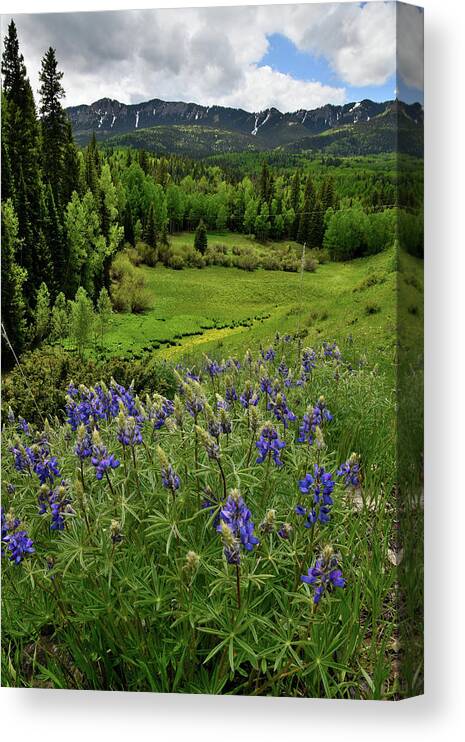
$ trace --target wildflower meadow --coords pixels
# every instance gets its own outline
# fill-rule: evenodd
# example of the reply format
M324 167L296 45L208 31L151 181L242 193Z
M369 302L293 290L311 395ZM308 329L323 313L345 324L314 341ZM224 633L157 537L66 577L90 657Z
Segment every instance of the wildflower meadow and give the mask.
M87 387L71 382L64 398L66 420L33 425L10 410L4 423L2 538L4 651L2 673L9 684L44 687L343 698L397 698L404 692L399 667L400 638L396 602L395 534L392 527L395 499L394 395L384 376L365 363L349 361L334 342L307 349L298 337L277 335L270 345L240 358L214 359L205 356L197 366L176 368L177 391L172 400L155 393L141 397L115 382Z

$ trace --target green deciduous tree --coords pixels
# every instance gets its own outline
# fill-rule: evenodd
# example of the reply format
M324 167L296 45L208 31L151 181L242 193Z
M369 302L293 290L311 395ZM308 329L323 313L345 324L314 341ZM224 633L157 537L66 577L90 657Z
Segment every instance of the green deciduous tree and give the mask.
M75 299L72 305L71 324L71 332L77 347L79 355L83 357L86 348L90 343L92 337L94 321L94 312L92 303L83 287L80 287L77 291Z
M50 325L50 335L53 340L58 340L68 336L70 327L70 320L68 302L63 292L59 292L57 296L51 312Z

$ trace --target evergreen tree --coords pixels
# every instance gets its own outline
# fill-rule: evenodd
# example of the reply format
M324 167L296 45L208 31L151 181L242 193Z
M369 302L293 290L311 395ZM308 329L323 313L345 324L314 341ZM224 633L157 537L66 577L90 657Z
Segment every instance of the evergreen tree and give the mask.
M325 211L329 208L333 208L335 204L334 187L332 178L328 177L323 182L321 190L320 199L322 206Z
M300 213L300 173L297 169L292 180L291 188L290 201L290 205L294 212L294 219L292 223L291 230L291 235L295 240L297 236L300 218L299 211Z
M268 163L264 161L261 172L260 176L259 185L259 195L261 201L270 202L272 198L273 194L273 178L268 167Z
M99 197L99 178L101 170L101 164L95 134L94 132L85 152L85 179L87 188L91 190L95 197Z
M29 300L38 286L34 270L42 217L40 208L41 194L40 180L38 124L33 94L26 72L23 56L19 52L19 46L15 24L11 20L5 40L1 66L3 77L3 85L6 119L2 134L7 136L4 143L7 154L7 169L10 163L10 181L6 192L15 197L14 206L18 218L19 236L22 240L18 263L28 271L25 292ZM2 120L5 114L2 106Z
M26 277L26 271L20 267L17 261L17 253L19 248L18 225L18 220L11 200L7 200L2 203L1 236L2 245L1 266L1 318L4 329L17 355L23 351L26 345L26 335L27 331L26 318L26 310L23 292L23 287ZM14 360L8 344L2 332L2 368L9 368Z
M34 335L37 340L43 340L49 334L50 328L50 296L48 288L45 283L41 283L37 294L37 298L35 310L35 320Z
M135 240L134 225L132 213L132 210L129 203L127 202L125 207L123 220L124 226L124 240L133 246L135 246Z
M308 176L305 189L302 210L300 217L297 235L297 241L301 243L308 243L311 235L310 231L313 217L313 212L315 208L315 193L312 181L310 176Z
M15 24L12 19L8 26L8 33L4 40L4 52L2 57L1 70L3 78L3 90L7 98L14 101L18 106L21 104L24 82L26 78L26 69L23 56L19 51L19 43Z
M195 249L199 251L203 256L207 249L208 240L207 237L207 233L205 225L202 219L201 219L198 225L195 233L194 244Z
M41 102L40 109L42 133L42 157L44 177L51 185L55 202L58 206L65 201L63 184L65 173L64 168L65 154L69 141L69 135L66 114L61 104L61 100L65 94L61 81L64 73L58 70L55 50L50 46L42 60L42 65L39 77L41 84L40 90Z
M68 308L68 303L63 292L60 292L57 296L51 313L50 326L50 335L53 340L58 340L68 336L69 330L69 324L70 320Z
M71 199L73 191L77 191L81 196L83 193L83 189L81 181L81 171L78 151L74 142L71 124L68 118L65 125L65 140L63 156L62 198L62 207L65 208Z
M6 97L2 90L1 97L1 190L2 200L6 201L10 198L14 200L15 193L13 175L8 143L10 136L9 124L8 103Z
M157 238L154 207L153 202L150 205L148 213L144 230L144 240L151 248L156 248L157 244Z
M60 288L64 287L66 279L66 272L69 258L67 242L63 234L62 226L59 220L54 198L53 191L50 182L45 187L43 210L43 233L47 247L47 252L46 259L50 259L50 267L45 266L44 272L49 273L48 278L48 283L52 296L56 296Z

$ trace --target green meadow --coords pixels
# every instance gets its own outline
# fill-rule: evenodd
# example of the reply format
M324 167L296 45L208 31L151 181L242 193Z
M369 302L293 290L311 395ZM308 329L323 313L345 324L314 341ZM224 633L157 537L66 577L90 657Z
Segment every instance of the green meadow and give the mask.
M231 267L209 266L203 269L189 268L178 271L159 265L155 268L141 266L136 269L144 277L152 298L152 307L142 314L114 313L104 338L105 353L109 356L140 357L144 352L154 351L163 358L177 359L199 353L232 353L270 341L277 331L282 334L303 330L310 345L326 339L352 340L369 355L395 348L395 296L397 276L393 250L378 255L342 263L326 263L318 265L315 272L296 273L258 270L250 272ZM412 305L421 307L421 290L415 281L409 287ZM405 275L417 275L417 260L405 255ZM221 243L238 242L236 235L221 235ZM187 238L182 234L174 241L181 245ZM210 240L217 239L218 235L210 235ZM421 318L417 314L414 319L418 322Z

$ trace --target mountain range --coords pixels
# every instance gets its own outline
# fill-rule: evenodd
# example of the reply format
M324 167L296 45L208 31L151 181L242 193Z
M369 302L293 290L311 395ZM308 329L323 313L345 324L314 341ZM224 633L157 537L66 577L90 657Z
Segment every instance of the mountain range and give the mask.
M95 132L97 138L113 145L143 147L158 153L171 152L201 156L234 151L258 151L280 149L293 152L318 151L343 155L388 152L398 149L409 154L421 156L423 147L423 108L419 103L407 104L397 100L382 102L375 102L367 99L338 106L329 104L312 110L300 109L294 112L283 113L272 107L263 111L252 113L239 108L216 106L203 106L195 103L171 102L155 99L142 103L127 105L113 99L103 98L91 104L67 108L77 143L85 144Z

